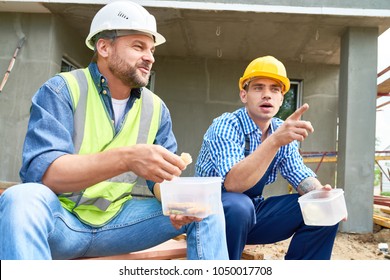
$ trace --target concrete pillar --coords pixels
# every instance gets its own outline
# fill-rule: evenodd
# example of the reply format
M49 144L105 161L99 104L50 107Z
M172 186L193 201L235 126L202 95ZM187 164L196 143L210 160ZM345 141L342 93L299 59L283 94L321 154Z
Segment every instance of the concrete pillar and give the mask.
M377 48L378 28L348 28L341 40L339 95L339 126L338 149L337 178L337 186L344 189L349 216L347 221L340 224L340 231L345 232L365 233L373 231L373 191L374 177L376 102L377 86Z

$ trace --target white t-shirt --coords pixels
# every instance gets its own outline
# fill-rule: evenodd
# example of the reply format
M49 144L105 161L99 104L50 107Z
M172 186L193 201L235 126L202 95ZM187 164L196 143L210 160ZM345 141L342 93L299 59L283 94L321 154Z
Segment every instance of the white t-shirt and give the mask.
M114 114L115 128L122 117L124 113L126 107L127 101L128 103L129 98L120 100L112 98L112 102L113 106Z

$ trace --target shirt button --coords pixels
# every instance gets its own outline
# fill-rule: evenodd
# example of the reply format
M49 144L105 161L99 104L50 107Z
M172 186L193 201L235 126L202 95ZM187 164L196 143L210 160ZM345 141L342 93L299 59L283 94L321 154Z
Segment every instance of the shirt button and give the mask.
M105 79L101 79L101 82L104 83L105 81Z
M104 90L101 92L105 95L108 93L106 92L108 91Z

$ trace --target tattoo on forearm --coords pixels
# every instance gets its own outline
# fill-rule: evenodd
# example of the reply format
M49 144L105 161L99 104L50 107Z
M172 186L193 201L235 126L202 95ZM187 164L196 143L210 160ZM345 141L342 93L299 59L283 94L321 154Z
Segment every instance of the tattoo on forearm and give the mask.
M302 193L306 193L311 191L315 189L316 189L316 185L317 181L316 179L312 177L309 177L305 179L299 184L298 189L302 191Z

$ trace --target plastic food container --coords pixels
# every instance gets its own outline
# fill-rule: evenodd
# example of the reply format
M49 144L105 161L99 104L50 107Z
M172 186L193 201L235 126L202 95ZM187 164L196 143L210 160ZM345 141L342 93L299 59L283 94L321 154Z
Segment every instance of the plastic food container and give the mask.
M331 226L336 224L348 216L347 211L344 195L344 191L341 189L332 189L331 191L315 190L305 194L298 199L299 204L301 209L304 221L306 225L321 226Z
M165 181L160 185L163 215L177 214L197 217L200 218L204 218L212 214L216 214L220 212L222 208L221 203L221 177L178 177L170 181Z

